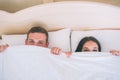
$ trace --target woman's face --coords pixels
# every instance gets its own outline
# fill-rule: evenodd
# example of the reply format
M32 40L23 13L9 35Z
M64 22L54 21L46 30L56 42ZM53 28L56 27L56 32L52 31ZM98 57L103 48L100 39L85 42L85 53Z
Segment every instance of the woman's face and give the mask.
M83 45L82 52L98 52L99 50L98 45L94 42L92 41L88 41Z

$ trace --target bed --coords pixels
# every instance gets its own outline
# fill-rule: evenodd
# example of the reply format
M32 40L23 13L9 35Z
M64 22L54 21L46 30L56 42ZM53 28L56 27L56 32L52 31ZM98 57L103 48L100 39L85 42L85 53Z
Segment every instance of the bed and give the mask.
M4 11L0 10L0 24L1 28L0 29L0 33L1 39L0 44L3 44L8 43L10 46L7 50L1 53L0 54L0 80L56 80L120 80L120 68L119 70L120 62L120 57L118 56L114 56L109 53L110 49L115 49L120 50L120 42L119 44L120 38L120 7L115 6L108 4L94 2L82 1L65 1L67 2L62 2L48 3L46 4L33 6L16 12L15 13L11 13ZM35 47L36 46L28 46L24 45L24 41L26 38L26 34L29 29L33 26L37 26L35 25L41 25L46 29L47 29L49 33L49 48ZM94 53L94 51L92 54L88 53L80 52L76 53L75 50L80 40L86 36L93 36L97 38L100 42L102 47L102 52L98 52ZM69 58L68 59L64 53L60 55L52 55L50 52L50 48L56 46L61 48L65 51L72 51L73 55Z

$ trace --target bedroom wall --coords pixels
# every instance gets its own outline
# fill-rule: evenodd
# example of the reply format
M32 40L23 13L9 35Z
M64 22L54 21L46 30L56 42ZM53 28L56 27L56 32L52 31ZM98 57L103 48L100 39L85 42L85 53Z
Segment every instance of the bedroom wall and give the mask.
M10 12L15 12L22 9L32 6L36 5L41 4L52 2L66 1L94 1L106 3L118 6L120 6L120 0L0 0L0 10L4 10Z
M90 1L101 2L110 4L118 6L120 6L120 0L54 0L55 2L62 1Z
M32 6L45 3L52 2L54 1L52 0L0 0L0 10L4 10L10 12L15 12L22 9Z

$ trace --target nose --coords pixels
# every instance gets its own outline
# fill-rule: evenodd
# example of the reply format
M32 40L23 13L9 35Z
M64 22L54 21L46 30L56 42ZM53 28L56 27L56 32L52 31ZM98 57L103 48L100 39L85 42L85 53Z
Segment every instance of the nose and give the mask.
M88 51L91 52L93 52L93 50Z

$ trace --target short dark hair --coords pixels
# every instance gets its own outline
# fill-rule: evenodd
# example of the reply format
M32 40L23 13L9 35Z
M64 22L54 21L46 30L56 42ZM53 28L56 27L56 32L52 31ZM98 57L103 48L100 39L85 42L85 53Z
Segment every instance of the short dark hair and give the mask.
M48 34L47 30L43 28L40 26L37 26L33 27L28 31L27 36L27 40L30 33L44 33L46 36L46 42L48 42Z
M82 52L82 50L83 46L86 42L91 41L95 42L98 46L98 49L100 53L101 51L101 46L98 40L95 38L91 36L87 37L84 37L79 43L75 51L76 52Z

